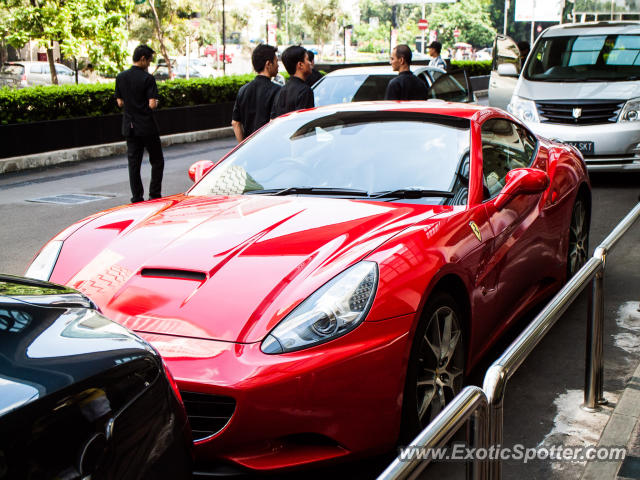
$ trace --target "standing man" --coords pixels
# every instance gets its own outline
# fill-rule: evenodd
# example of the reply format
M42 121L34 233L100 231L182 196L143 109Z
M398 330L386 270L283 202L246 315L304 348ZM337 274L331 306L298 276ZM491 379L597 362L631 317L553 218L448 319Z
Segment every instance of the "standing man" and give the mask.
M388 84L385 95L385 100L426 100L428 96L428 91L425 82L414 75L410 69L412 54L411 50L406 44L402 44L395 47L392 51L390 59L390 63L394 71L399 72L397 77L393 78Z
M429 66L438 67L446 70L447 66L445 60L441 56L442 45L439 41L434 41L428 45L428 52L430 57L432 57L429 63Z
M270 80L278 74L277 48L266 44L259 44L252 53L252 66L258 74L254 80L240 88L234 105L231 124L237 141L240 142L264 125L269 122L274 99L281 87Z
M284 50L281 56L284 65L290 77L284 87L280 89L274 103L271 114L271 118L275 118L286 113L297 110L314 107L314 97L313 92L309 86L305 82L311 73L311 64L309 60L308 53L306 49L300 46L291 46Z
M115 93L117 103L120 108L124 107L122 127L122 133L126 140L127 148L130 188L132 193L131 202L134 203L143 201L144 190L141 178L140 172L144 149L148 152L151 165L151 178L149 190L149 199L160 198L164 164L163 154L157 126L153 113L158 105L158 92L155 78L147 72L155 52L149 47L145 45L140 45L133 51L133 64L130 69L120 73L116 78Z
M315 62L314 60L315 56L314 51L308 50L308 57L312 68L311 73L307 79L306 78L306 82L311 88L321 77L322 79L322 75L315 67Z

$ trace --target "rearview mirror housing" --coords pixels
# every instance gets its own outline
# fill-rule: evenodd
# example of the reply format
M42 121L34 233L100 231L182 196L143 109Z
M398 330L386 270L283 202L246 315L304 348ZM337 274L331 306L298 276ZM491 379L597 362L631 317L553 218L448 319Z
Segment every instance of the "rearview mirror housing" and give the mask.
M503 63L498 65L497 70L498 74L502 76L513 77L518 77L519 73L515 64L513 63Z
M501 209L516 196L521 195L528 195L539 194L543 192L548 188L550 180L548 174L542 170L535 168L516 168L507 173L505 180L505 185L497 197L494 204L497 209Z
M214 162L207 160L201 160L191 165L188 170L188 175L191 180L196 183L211 170L215 166Z

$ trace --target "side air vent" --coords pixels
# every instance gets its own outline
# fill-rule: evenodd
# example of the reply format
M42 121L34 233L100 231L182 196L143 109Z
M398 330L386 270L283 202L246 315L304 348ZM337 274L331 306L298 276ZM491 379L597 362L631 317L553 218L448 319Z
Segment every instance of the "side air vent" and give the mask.
M144 268L141 272L141 276L146 277L150 277L173 278L203 281L206 279L206 274L202 272L193 271L185 270L167 269L149 268Z
M194 441L201 440L216 434L224 428L231 418L235 410L236 403L234 399L230 397L191 392L180 391L183 400L192 431Z

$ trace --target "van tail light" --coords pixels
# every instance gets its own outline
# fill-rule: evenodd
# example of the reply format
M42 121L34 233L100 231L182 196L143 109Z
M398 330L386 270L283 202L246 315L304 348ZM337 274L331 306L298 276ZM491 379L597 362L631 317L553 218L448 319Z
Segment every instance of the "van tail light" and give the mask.
M22 86L27 86L27 79L26 74L22 74L20 83L21 83Z

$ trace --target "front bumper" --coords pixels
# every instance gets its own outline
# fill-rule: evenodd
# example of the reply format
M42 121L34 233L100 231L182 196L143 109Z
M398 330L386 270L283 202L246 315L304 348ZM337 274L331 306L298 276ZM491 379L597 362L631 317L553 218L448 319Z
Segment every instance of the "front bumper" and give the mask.
M413 323L414 314L375 322L365 322L349 334L328 343L297 352L269 356L261 352L260 343L244 344L143 333L139 333L159 350L182 391L233 398L236 404L232 416L218 433L195 443L196 471L212 470L222 463L256 471L269 471L334 460L343 457L380 453L392 448L398 438L406 368L410 347L409 332Z
M613 123L594 125L582 125L578 126L562 124L542 123L527 124L534 133L547 138L564 142L571 141L575 142L586 141L594 142L594 153L584 155L585 162L589 171L621 171L640 170L640 122L626 122L624 123Z

